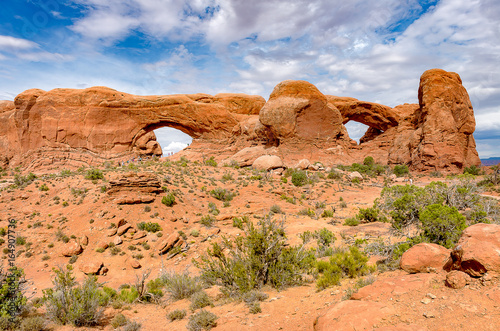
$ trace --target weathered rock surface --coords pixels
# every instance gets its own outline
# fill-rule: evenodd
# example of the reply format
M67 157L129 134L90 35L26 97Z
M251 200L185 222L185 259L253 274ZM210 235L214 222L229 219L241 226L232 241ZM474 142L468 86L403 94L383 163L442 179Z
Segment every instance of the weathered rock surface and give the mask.
M109 180L109 188L107 192L108 195L114 198L114 202L118 204L126 204L149 203L153 202L155 200L156 194L162 192L160 181L154 173L140 173L130 172L122 175L116 175Z
M135 96L105 87L94 87L85 89L55 89L47 92L39 89L28 90L18 95L14 100L15 110L10 102L3 102L0 108L0 154L3 158L0 166L14 165L37 166L63 163L75 166L101 163L106 160L126 160L138 155L161 155L161 150L152 131L158 127L169 126L176 128L195 138L225 140L231 137L232 130L243 117L257 115L266 101L261 97L238 94L219 94L215 96L204 94L172 95L166 96Z
M259 157L253 162L252 167L259 170L269 170L279 168L284 166L282 161L279 156L273 155L264 155Z
M100 272L103 267L103 262L99 261L89 261L84 263L79 266L79 270L88 275L88 274L92 274L96 275L100 274Z
M474 277L479 277L487 272L491 271L496 273L500 273L500 225L494 224L484 224L480 223L468 227L464 231L457 245L453 250L452 256L454 261L454 267Z
M449 287L456 289L460 289L466 286L470 281L470 276L467 274L461 271L455 270L453 270L446 275L446 285Z
M451 263L450 250L440 245L429 243L421 243L412 247L403 254L400 261L400 267L408 273L418 273L435 271L439 271L444 269L447 263Z
M81 90L69 89L55 89L48 92L34 88L21 93L13 101L0 101L0 166L4 168L24 165L28 170L64 164L69 167L78 167L82 165L99 165L106 161L123 161L140 156L161 155L161 149L152 130L165 126L179 129L194 138L193 143L174 157L184 156L192 160L202 160L206 155L215 156L217 161L234 160L241 166L249 166L261 155L270 154L279 156L285 164L293 165L303 158L306 150L311 161L348 164L361 161L370 154L380 164L406 164L415 170L435 170L458 171L467 166L480 164L473 136L475 128L474 113L467 93L458 74L433 68L422 75L418 92L419 104L404 104L394 108L346 97L326 96L313 85L304 81L284 81L276 86L267 102L262 97L239 94L195 94L160 96L135 96L104 87L95 87ZM367 124L369 128L358 144L349 137L344 124L352 120ZM123 198L120 203L147 203L147 198Z
M335 330L342 331L347 330L351 331L358 330L372 330L376 324L392 315L396 313L393 307L383 303L368 301L361 301L347 300L336 304L323 315L319 317L314 324L314 331L320 331Z
M62 254L63 256L70 257L74 255L78 255L82 253L83 252L83 248L82 247L79 243L74 240L71 240L63 246L61 254Z

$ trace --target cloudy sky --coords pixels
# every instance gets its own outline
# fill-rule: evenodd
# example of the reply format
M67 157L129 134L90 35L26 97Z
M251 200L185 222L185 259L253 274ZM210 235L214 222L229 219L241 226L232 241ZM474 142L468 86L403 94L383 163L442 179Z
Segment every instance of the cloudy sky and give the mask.
M407 102L416 104L419 77L426 69L439 68L459 73L470 95L475 111L477 123L475 135L480 157L500 156L500 29L500 1L493 0L262 0L2 0L0 15L0 99L12 100L19 92L34 87L47 90L58 87L82 88L103 85L134 94L152 94L241 92L260 95L267 98L275 85L284 79L304 79L316 85L323 93L357 98L393 106ZM157 134L164 149L178 150L190 141L185 137L167 132ZM349 132L354 139L363 134L361 126L350 125Z

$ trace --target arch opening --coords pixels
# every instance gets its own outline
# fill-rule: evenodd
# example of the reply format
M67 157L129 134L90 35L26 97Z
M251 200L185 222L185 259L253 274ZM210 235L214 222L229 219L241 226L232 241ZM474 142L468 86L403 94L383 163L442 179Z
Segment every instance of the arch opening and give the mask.
M162 150L162 155L163 157L172 155L182 150L191 144L193 139L191 136L185 133L178 129L172 127L168 127L163 127L157 128L153 130L156 137L156 140L159 144Z
M358 145L360 144L360 140L370 128L371 127L362 123L351 120L344 124L344 125L351 139L355 140Z

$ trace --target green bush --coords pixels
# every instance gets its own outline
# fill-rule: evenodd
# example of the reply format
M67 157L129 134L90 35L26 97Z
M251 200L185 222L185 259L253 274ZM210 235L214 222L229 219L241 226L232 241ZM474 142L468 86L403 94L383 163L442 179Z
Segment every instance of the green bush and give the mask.
M317 284L317 288L321 290L330 286L338 285L341 279L345 277L353 278L371 273L371 272L375 270L367 265L368 257L355 246L351 246L348 251L341 251L336 253L331 256L328 262L320 261L316 264L317 270L321 275L318 279Z
M194 314L189 317L189 321L186 327L188 330L193 331L209 330L218 325L216 321L218 317L213 313L203 309L198 312Z
M306 172L301 170L298 170L293 172L291 181L293 182L291 183L297 187L303 186L303 185L307 184L308 180Z
M356 226L360 224L360 220L359 219L355 217L350 217L352 218L348 218L344 221L344 225L349 226Z
M212 215L204 215L200 220L200 224L201 224L207 227L212 227L213 225L216 221L215 217Z
M18 187L23 187L28 185L34 181L37 177L36 175L30 172L29 174L25 176L21 176L17 174L14 177L14 185Z
M136 301L139 297L139 293L135 287L131 287L129 288L125 288L121 289L118 295L117 299L122 302L128 303L132 303Z
M363 165L370 167L372 167L375 163L373 157L369 156L365 157L365 158L363 162Z
M40 192L41 191L48 191L49 189L49 188L45 183L43 184L39 187Z
M9 319L14 318L24 310L28 299L24 296L26 284L25 275L23 269L15 267L9 268L6 273L0 264L0 317Z
M225 189L220 188L216 188L210 191L210 195L217 199L217 200L224 201L231 201L233 198L235 194Z
M201 257L201 261L193 261L197 267L201 269L201 275L204 281L210 284L220 284L228 291L234 293L244 293L267 284L276 288L280 288L301 283L303 273L311 269L315 259L313 252L304 250L302 246L287 246L283 225L267 218L260 221L257 228L249 221L245 230L245 235L229 240L225 237L221 246L217 243L212 243L212 247L207 250L207 254ZM228 251L227 256L224 249Z
M141 222L137 224L138 229L141 230L149 232L155 233L162 230L161 226L157 223L153 222Z
M201 283L198 278L192 277L186 272L181 274L173 273L167 273L163 274L160 278L165 285L165 289L169 294L170 298L174 300L179 300L191 297L195 293L201 291L202 287Z
M111 321L110 323L113 328L115 329L121 326L123 326L127 324L128 322L127 318L122 314L120 313L116 315L115 315Z
M73 277L71 269L64 270L61 268L54 269L55 275L53 282L54 287L43 291L44 295L43 299L45 303L47 315L54 321L61 324L71 324L75 326L90 326L98 324L103 315L103 311L99 304L100 299L99 288L100 287L95 276L90 276L79 286L75 281L75 277Z
M167 314L167 318L171 321L178 320L182 320L187 314L186 310L177 309L172 311Z
M400 177L404 175L409 173L409 169L407 165L397 165L393 167L393 172L396 176Z
M205 165L211 166L213 167L217 167L217 163L212 155L208 160L205 160Z
M359 220L363 220L369 223L371 222L375 222L379 221L379 209L375 208L365 208L367 209L360 208L357 217Z
M465 167L464 170L463 174L468 174L476 176L480 174L481 170L480 167L476 167L475 165L471 165L470 167Z
M213 306L212 300L210 298L207 294L207 293L203 291L198 291L200 292L196 292L191 296L190 300L191 300L190 308L193 312L197 309L204 308L208 306Z
M466 222L465 217L458 212L456 208L438 204L434 204L426 207L420 215L421 228L423 237L434 243L450 248L456 244L466 226Z
M92 168L88 170L87 171L85 175L85 179L94 180L103 179L104 177L102 172L100 169Z
M175 197L174 193L170 192L165 196L163 197L161 202L165 205L169 207L173 206L175 203Z
M39 316L32 316L34 317L29 317L23 318L19 326L19 330L22 331L41 331L50 330L46 325L45 319ZM1 326L0 330L2 330Z
M109 303L117 297L117 291L109 287L104 286L100 291L99 289L99 305L103 307L107 306Z

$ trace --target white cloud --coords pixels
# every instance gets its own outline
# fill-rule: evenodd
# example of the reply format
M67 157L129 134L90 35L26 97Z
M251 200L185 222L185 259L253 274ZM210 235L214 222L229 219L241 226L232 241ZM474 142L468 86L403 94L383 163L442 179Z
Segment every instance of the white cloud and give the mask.
M0 50L7 51L11 51L26 50L39 47L38 46L38 44L28 40L12 37L10 36L0 35Z

